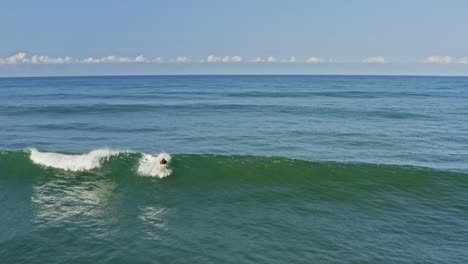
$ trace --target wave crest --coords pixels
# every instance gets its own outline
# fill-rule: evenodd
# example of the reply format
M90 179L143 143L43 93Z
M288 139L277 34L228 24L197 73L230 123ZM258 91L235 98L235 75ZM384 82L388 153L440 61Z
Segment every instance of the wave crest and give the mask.
M107 149L100 149L94 150L86 154L77 155L75 154L66 154L51 152L41 152L36 149L31 149L30 154L30 159L36 164L42 165L48 167L56 168L74 172L91 170L92 169L99 168L104 160L108 160L110 157L115 156L121 153L120 151L116 151Z
M70 171L76 172L92 170L93 169L100 168L103 162L107 161L112 157L124 153L130 153L127 151L118 151L107 149L97 149L85 154L67 154L51 152L42 152L35 149L30 149L30 159L36 164L48 167ZM136 153L142 157L139 160L137 171L139 175L144 176L158 177L161 178L169 176L173 171L167 166L171 161L171 155L164 153L157 155L153 155L141 153L142 154ZM161 164L161 159L165 159L168 162L165 164Z

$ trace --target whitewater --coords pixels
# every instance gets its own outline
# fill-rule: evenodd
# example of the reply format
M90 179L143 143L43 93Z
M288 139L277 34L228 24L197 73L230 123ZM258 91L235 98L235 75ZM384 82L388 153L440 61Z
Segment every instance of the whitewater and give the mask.
M107 149L97 149L85 154L67 154L51 152L41 152L36 149L30 149L30 159L36 164L43 165L43 166L76 172L81 171L86 171L102 167L103 162L108 161L111 157L131 153L130 151L118 151ZM143 154L142 153L137 170L140 175L145 176L149 176L162 178L170 175L172 170L168 167L171 161L171 156L165 152L157 155ZM162 165L161 163L162 158L166 160L168 164Z

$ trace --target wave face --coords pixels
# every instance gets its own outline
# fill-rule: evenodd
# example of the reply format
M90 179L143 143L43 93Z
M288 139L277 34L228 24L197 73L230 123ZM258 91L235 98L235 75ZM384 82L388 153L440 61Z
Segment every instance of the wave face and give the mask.
M406 263L463 263L467 262L468 174L407 166L354 163L316 162L276 157L236 155L164 154L156 155L101 149L82 154L72 154L45 152L34 150L27 151L0 151L0 255L6 263L93 263L136 262L140 263L167 262L178 258L191 263L304 263L312 259L327 263ZM162 156L170 162L169 166L162 168L158 165Z

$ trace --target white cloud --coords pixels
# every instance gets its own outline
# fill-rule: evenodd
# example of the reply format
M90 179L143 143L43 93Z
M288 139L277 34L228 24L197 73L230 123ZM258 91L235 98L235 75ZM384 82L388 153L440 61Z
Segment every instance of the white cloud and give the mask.
M381 56L376 56L378 57L369 57L363 60L362 62L364 63L377 64L381 64L386 63L386 62L385 58Z
M310 57L305 61L308 63L313 64L317 64L322 62L322 59L317 57Z
M6 58L0 58L0 64L14 64L27 63L28 59L27 58L27 54L23 52L21 52L19 53L14 55Z
M221 60L221 57L219 57L212 55L210 55L208 56L206 61L209 63L213 63L222 61Z
M242 62L243 61L242 57L238 56L232 56L231 59L232 62Z
M174 60L171 60L171 62L180 63L186 63L191 62L191 59L188 57L184 56L180 56L178 57Z
M28 64L32 65L47 64L103 64L126 63L187 63L194 62L190 57L182 56L167 60L163 60L161 57L149 58L141 54L134 57L123 57L114 55L97 58L93 57L77 58L73 58L69 56L61 57L50 57L46 55L35 55L29 56L24 52L20 52L11 56L0 58L0 65L13 65ZM255 57L252 59L245 60L240 56L220 56L210 55L203 59L197 59L196 62L201 63L240 63L245 61L251 63L305 63L313 64L326 63L343 63L334 59L330 59L317 57L297 58L293 56L289 57L279 58L273 56L265 57ZM433 55L425 58L422 62L430 64L461 64L468 65L468 57L454 57L446 55ZM384 57L380 56L364 58L360 63L368 63L381 64L389 62ZM349 62L352 63L359 63L359 61ZM416 61L407 63L418 63Z
M33 55L30 62L33 64L69 64L73 62L73 59L70 57L63 57L52 58L47 56Z
M90 64L100 63L100 60L99 59L95 59L91 57L84 59L80 62Z
M101 58L100 61L102 63L125 63L133 61L130 58L126 57L110 56L106 56L108 57Z
M257 57L252 61L258 63L265 61L260 57Z
M269 56L266 60L266 61L271 63L276 62L277 62L277 59L275 57L271 56Z
M425 63L438 64L450 64L454 62L454 59L450 56L446 56L434 55L427 57L424 61Z
M459 59L458 62L462 64L468 64L468 57L463 57Z
M17 64L68 64L74 62L73 58L66 56L68 57L59 57L53 58L48 56L38 55L33 55L30 59L25 52L21 52L19 53L14 55L6 58L0 58L0 64L8 64L12 65Z
M438 55L428 56L424 61L424 63L437 64L468 64L468 57L465 57L455 58L451 56L445 55L446 56Z
M147 62L148 60L142 55L140 55L135 58L135 62Z
M161 63L165 61L160 57L155 57L157 58L150 59L149 62L157 63Z
M238 62L242 62L242 57L238 56L228 56L220 57L212 55L209 55L206 60L206 62L211 63L223 62L224 63ZM203 59L201 62L205 62Z
M84 59L79 62L83 63L90 64L113 63L137 63L148 62L152 62L152 60L146 58L142 55L140 55L133 58L126 57L110 56L99 58L95 58L91 57Z

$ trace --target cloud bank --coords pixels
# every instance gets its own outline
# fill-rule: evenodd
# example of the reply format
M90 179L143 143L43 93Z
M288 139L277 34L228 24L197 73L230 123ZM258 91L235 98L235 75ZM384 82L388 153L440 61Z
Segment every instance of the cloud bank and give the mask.
M450 56L445 56L433 55L435 56L430 56L426 58L424 62L426 63L437 64L450 64L454 62L454 59Z
M427 57L424 61L424 63L435 64L468 64L468 57L455 58L451 56L445 55L434 55Z
M98 58L91 57L81 58L74 58L69 56L61 57L52 57L45 55L34 55L30 56L25 52L20 52L11 56L0 58L0 65L45 64L54 64L58 65L63 64L121 64L144 63L173 63L177 64L192 63L207 63L211 64L216 63L272 63L300 64L301 63L309 64L332 63L345 63L344 61L330 58L312 57L301 58L293 57L277 57L273 56L263 57L258 56L245 59L239 55L230 56L232 55L219 56L211 54L204 59L198 59L194 60L186 56L179 56L174 58L170 58L166 60L160 57L151 58L140 55L133 57L125 57L112 55ZM447 65L450 64L468 64L468 56L458 58L447 55L433 55L427 57L422 60L415 60L412 62L401 62L406 64L410 63L441 64ZM387 59L382 56L377 56L373 57L368 57L363 60L346 61L346 63L356 63L379 64L387 63Z
M69 64L74 62L73 58L69 57L58 57L54 58L47 56L39 55L35 55L31 57L28 57L26 53L22 52L19 53L14 55L6 58L0 58L0 64L12 65L19 64Z
M220 57L213 55L209 55L206 60L207 63L216 63L220 62L225 63L231 63L242 62L242 57L238 56L228 56ZM203 60L202 62L204 62Z
M95 64L108 63L123 63L154 62L162 62L162 59L158 57L159 58L150 59L146 58L142 55L140 55L133 58L126 57L110 56L100 58L96 58L90 57L82 60L78 60L79 63Z
M365 59L362 61L363 63L376 64L381 64L386 63L386 62L385 58L381 56L376 56L378 57L369 57Z
M320 58L316 57L310 57L305 61L310 64L316 64L321 63L324 61Z

